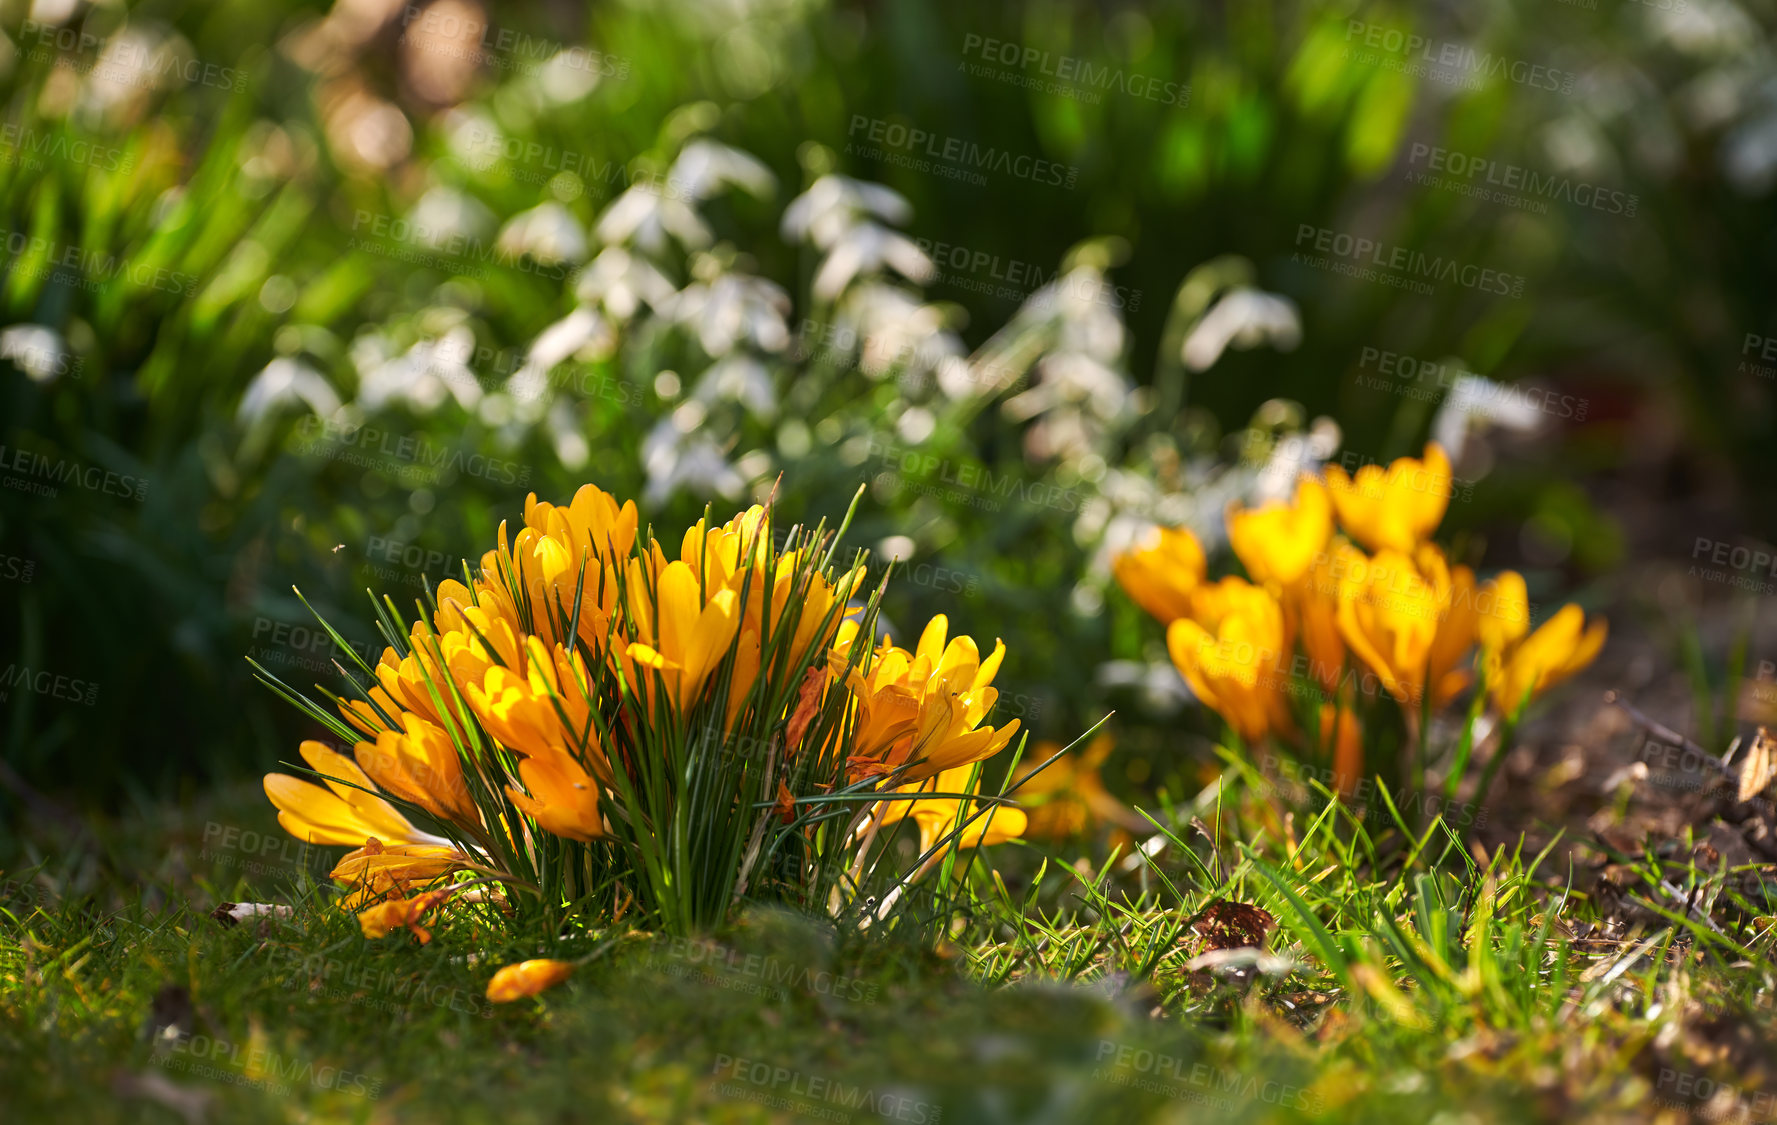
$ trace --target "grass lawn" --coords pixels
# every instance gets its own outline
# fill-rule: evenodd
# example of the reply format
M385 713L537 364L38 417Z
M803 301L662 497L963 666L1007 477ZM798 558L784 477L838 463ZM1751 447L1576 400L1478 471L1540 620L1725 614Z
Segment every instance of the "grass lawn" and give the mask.
M40 866L7 871L0 941L0 1108L5 1121L1118 1121L1191 1119L1445 1122L1538 1119L1756 1120L1772 1112L1769 904L1750 898L1748 874L1698 848L1611 864L1600 879L1566 838L1544 857L1504 847L1481 866L1441 827L1412 842L1375 807L1362 830L1341 811L1305 820L1252 776L1171 815L1188 826L1147 862L1068 866L1073 852L1000 849L1003 889L976 869L978 903L1006 894L1027 921L1017 930L983 911L930 953L894 937L842 936L782 912L753 911L727 932L691 942L629 929L497 937L464 916L438 918L426 945L402 930L372 942L314 881L340 849L307 855L280 834L256 788L221 790L186 808L154 807L95 828L39 832ZM1278 920L1262 958L1249 949L1221 967L1184 967L1207 943L1189 924L1214 899L1255 904ZM567 983L532 999L495 1006L483 996L493 966L538 955L585 961ZM291 913L226 924L211 915L221 902L293 904Z

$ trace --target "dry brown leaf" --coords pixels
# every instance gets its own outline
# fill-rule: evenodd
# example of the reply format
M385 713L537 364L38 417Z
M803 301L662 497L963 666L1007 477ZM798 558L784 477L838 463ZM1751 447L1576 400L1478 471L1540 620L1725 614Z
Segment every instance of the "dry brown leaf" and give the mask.
M1745 802L1762 793L1777 774L1777 740L1772 739L1766 728L1760 727L1751 745L1742 758L1739 778L1737 798L1738 802Z

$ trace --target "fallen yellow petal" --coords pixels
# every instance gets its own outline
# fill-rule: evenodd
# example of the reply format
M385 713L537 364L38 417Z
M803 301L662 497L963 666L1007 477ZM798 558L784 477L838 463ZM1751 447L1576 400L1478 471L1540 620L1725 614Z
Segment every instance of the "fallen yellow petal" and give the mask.
M490 980L485 995L494 1003L506 1003L536 995L558 984L572 974L576 965L564 961L548 959L534 959L508 965L499 969Z

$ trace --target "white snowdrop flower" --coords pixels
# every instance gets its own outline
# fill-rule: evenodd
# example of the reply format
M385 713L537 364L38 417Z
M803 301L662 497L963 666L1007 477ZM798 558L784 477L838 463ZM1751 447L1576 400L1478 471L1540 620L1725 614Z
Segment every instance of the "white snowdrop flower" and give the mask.
M812 283L814 295L823 302L836 299L858 274L879 272L886 265L912 282L924 284L937 274L933 262L914 242L897 232L868 221L849 227L834 240Z
M583 466L590 456L590 447L574 413L565 402L557 401L547 413L546 425L552 437L557 455L565 468L577 469Z
M588 253L587 237L579 222L567 208L559 202L549 201L515 216L506 223L498 238L497 249L515 256L528 255L540 262L552 264L583 261Z
M923 375L939 370L943 364L960 360L964 350L961 340L945 329L942 311L898 286L872 282L855 287L847 295L835 317L839 338L857 341L859 368L875 379L900 369L904 374Z
M609 59L579 46L556 52L536 73L536 86L545 97L556 104L568 104L586 97L598 86Z
M1545 419L1544 411L1527 395L1524 387L1502 384L1478 375L1464 374L1458 376L1434 418L1431 430L1432 439L1445 449L1452 462L1461 461L1463 450L1471 433L1490 426L1527 433L1537 430Z
M470 107L455 107L446 113L443 127L446 140L458 162L474 170L484 172L493 167L505 154L506 136L495 120L484 111Z
M644 303L658 311L669 305L675 294L674 286L660 270L645 258L618 246L608 246L581 272L576 288L576 296L580 301L597 305L619 322L626 322L635 316Z
M644 491L645 504L659 504L682 488L697 496L717 496L731 501L741 495L747 481L729 463L714 439L705 434L682 432L671 417L660 421L644 440L641 452L643 466L648 478Z
M734 353L712 364L699 379L692 395L701 403L712 403L725 400L739 402L751 415L768 419L775 414L777 407L776 389L765 365L755 357L742 353Z
M1656 39L1696 58L1730 58L1750 54L1765 39L1755 22L1739 5L1728 0L1689 0L1688 4L1673 4L1669 10L1650 9L1647 13L1653 35Z
M778 353L788 346L790 336L786 316L791 310L791 301L781 287L766 279L725 272L709 282L692 282L666 302L661 311L672 320L692 326L705 352L714 358L726 355L744 341L761 350Z
M98 116L106 116L121 112L132 103L142 101L186 72L186 64L196 56L190 44L178 34L137 24L105 37L97 59L86 73L86 80L81 96L81 111Z
M710 198L727 185L736 186L757 197L766 198L775 190L776 180L766 165L757 158L741 150L706 139L699 139L686 144L675 161L668 175L669 192L676 192L695 200Z
M73 366L71 357L60 334L46 326L34 324L11 325L0 332L0 358L9 359L36 383L50 383Z
M903 196L884 186L837 175L824 175L789 204L782 219L782 229L786 239L799 240L806 238L819 248L828 249L861 217L872 216L897 225L904 225L912 215L911 207Z
M669 236L688 249L700 249L709 245L713 238L712 232L695 210L674 192L664 192L658 183L638 182L626 189L601 215L595 227L595 234L601 242L610 245L630 244L656 256L666 250Z
M1267 343L1282 351L1293 350L1301 340L1300 319L1295 305L1287 298L1250 288L1236 288L1225 292L1200 319L1183 344L1182 359L1191 371L1205 371L1216 362L1230 345L1244 351Z
M321 373L293 358L279 357L274 359L252 379L237 411L237 421L251 425L269 416L280 407L290 404L304 404L320 418L331 418L341 405L341 399Z
M1249 498L1249 507L1271 502L1288 502L1293 495L1299 478L1305 473L1316 474L1342 443L1342 431L1333 419L1323 416L1316 419L1307 432L1285 432L1273 443L1269 457L1256 474Z
M926 441L936 430L936 419L930 411L922 407L914 406L905 410L896 422L896 431L901 439L911 445L917 445Z
M465 409L472 409L482 396L481 385L467 363L475 348L473 334L468 328L459 326L437 339L420 341L400 355L362 369L357 403L366 411L372 413L393 405L407 405L421 413L434 412L449 396Z
M430 189L417 201L407 217L413 242L431 247L443 246L455 239L478 239L493 229L496 219L492 211L472 196L453 188L438 186Z

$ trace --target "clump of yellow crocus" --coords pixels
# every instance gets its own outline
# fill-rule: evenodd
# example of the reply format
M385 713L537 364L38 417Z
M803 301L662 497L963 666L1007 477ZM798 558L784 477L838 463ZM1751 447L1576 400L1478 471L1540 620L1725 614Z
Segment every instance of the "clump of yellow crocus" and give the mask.
M651 910L694 909L706 914L668 920L680 928L709 923L747 883L747 864L718 873L696 849L658 849L663 834L732 831L757 854L764 831L789 832L789 848L814 847L796 812L843 789L859 825L878 818L876 790L948 780L1006 748L1021 724L991 722L1004 644L984 658L971 637L950 635L947 617L934 616L913 650L854 648L866 558L840 568L825 532L794 528L779 544L766 507L754 506L719 525L701 519L683 535L676 558L639 530L636 508L588 485L566 507L526 499L523 526L511 537L504 523L479 572L438 584L429 610L410 625L383 617L390 645L358 684L358 698L337 700L342 737L357 729L356 760L309 742L302 753L325 786L274 773L264 783L286 829L310 842L354 847L334 870L368 935L405 925L426 941L419 916L475 884L509 882L569 905L597 887L611 887L614 911L652 893ZM967 847L1010 838L1023 829L1022 813L1002 808L990 828L970 831ZM515 900L497 887L462 897L515 909ZM920 805L917 820L935 832L937 806ZM951 810L960 819L979 805L972 800Z
M1225 514L1229 544L1252 582L1233 577L1206 584L1203 550L1187 529L1163 529L1141 547L1114 560L1113 573L1131 598L1167 626L1168 652L1196 695L1249 743L1270 735L1298 738L1289 703L1293 681L1322 700L1322 744L1332 747L1337 787L1347 790L1362 771L1363 747L1349 689L1353 673L1373 674L1379 689L1413 710L1446 704L1470 686L1477 644L1490 698L1500 713L1511 717L1522 700L1573 674L1594 658L1606 634L1602 622L1584 630L1579 610L1569 606L1528 637L1529 609L1523 577L1510 570L1482 583L1468 566L1453 565L1430 538L1443 518L1454 484L1449 458L1432 442L1422 456L1347 472L1336 464L1326 467L1324 484L1305 474L1289 503L1274 502L1250 511L1232 503ZM1335 533L1334 516L1348 539Z

